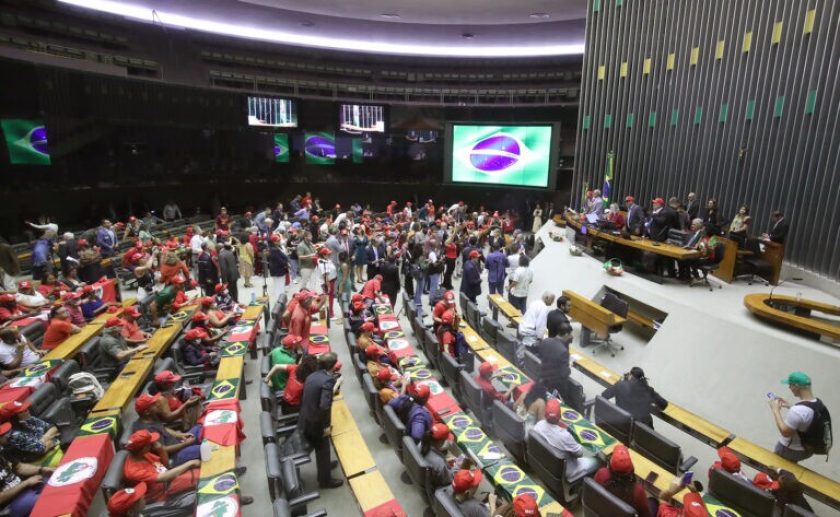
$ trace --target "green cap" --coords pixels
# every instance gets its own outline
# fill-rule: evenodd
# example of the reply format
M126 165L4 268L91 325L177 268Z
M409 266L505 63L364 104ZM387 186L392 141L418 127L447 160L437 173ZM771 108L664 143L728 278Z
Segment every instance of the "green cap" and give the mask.
M811 379L806 373L802 372L793 372L786 379L782 380L782 384L794 385L803 386L811 386Z

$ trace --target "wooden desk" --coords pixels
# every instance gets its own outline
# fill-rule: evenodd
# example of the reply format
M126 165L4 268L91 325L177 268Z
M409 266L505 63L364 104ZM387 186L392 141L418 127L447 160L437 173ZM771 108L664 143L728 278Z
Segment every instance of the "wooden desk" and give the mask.
M723 258L716 269L715 268L712 272L717 278L731 284L734 277L735 265L737 260L738 246L736 242L729 239L718 236L716 240L719 245L722 244L724 247L724 254Z
M259 319L262 315L265 307L261 304L257 305L252 305L247 307L242 315L241 320L255 320Z
M78 351L91 339L98 335L103 330L105 321L108 318L100 319L105 315L101 315L88 323L76 334L71 335L63 342L47 353L43 359L69 359L75 356ZM112 316L109 313L108 317Z
M349 480L349 484L360 506L362 513L365 513L373 509L386 504L395 498L380 471L377 470L361 475Z
M508 301L504 299L502 295L498 294L488 295L489 306L491 306L493 319L497 321L499 310L507 318L518 325L522 317L522 313Z
M644 316L639 313L633 311L628 308L627 320L639 326L648 328L652 330L656 330L656 326L654 320L650 318Z
M244 356L227 356L220 359L219 367L217 371L216 380L233 379L241 379L244 366Z
M780 275L784 256L784 245L770 241L763 241L764 247L763 258L771 264L772 268L771 273L769 278L766 278L772 285L778 285Z
M150 372L155 361L154 357L135 357L128 362L120 374L108 388L103 396L94 407L91 414L98 416L102 413L113 410L124 411L137 393Z
M331 411L331 436L335 437L344 433L354 431L358 432L358 428L350 410L346 403L343 399L335 400L334 398Z
M376 463L367 447L365 442L357 428L354 430L346 431L336 436L331 437L340 464L345 475L348 479L373 469L376 467Z
M462 320L460 329L464 335L466 341L468 345L473 351L477 353L482 350L488 349L490 348L486 341L468 324Z
M234 469L236 466L236 446L221 446L211 442L212 451L210 460L201 463L200 470L200 478L214 477Z
M734 435L725 429L714 424L673 403L669 403L668 407L664 411L660 412L658 416L675 426L701 439L714 448L718 448L726 444L734 438Z
M476 352L476 356L480 358L482 362L488 362L498 367L509 366L513 366L505 357L498 353L495 349L488 348Z
M616 383L621 379L620 375L605 367L590 357L582 354L582 351L574 347L570 346L569 351L574 367L597 382L605 386L609 386Z
M157 358L161 356L169 347L183 328L181 322L171 321L165 326L155 331L147 342L148 348L140 353L140 356Z
M821 336L835 342L840 342L840 325L814 319L809 317L812 310L835 316L840 316L840 306L828 304L812 300L803 299L797 300L796 297L783 295L772 295L772 301L795 307L796 313L790 313L776 308L770 305L771 298L769 294L761 293L755 293L744 296L744 304L748 310L757 316L765 320Z
M609 329L614 326L624 324L627 320L577 293L568 289L563 291L563 295L570 299L571 308L569 312L569 316L593 332L601 339L606 339L609 335Z

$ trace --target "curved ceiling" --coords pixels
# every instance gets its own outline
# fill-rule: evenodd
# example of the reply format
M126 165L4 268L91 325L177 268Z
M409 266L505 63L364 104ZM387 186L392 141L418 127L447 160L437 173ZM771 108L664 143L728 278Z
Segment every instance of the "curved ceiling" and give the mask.
M583 19L585 15L586 3L580 0L427 0L412 2L396 2L388 0L307 0L239 0L239 2L252 4L295 12L317 15L376 21L386 20L393 22L450 25L456 24L475 25L502 25Z
M58 0L63 3L125 17L129 19L206 32L299 46L369 53L426 56L500 58L582 54L584 47L585 12L586 0L420 0L408 6L382 0L236 0Z

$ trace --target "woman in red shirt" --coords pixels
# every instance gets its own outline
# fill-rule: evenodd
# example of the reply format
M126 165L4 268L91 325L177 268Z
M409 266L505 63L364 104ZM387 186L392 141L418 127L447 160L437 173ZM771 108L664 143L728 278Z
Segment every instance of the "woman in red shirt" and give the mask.
M453 289L452 282L452 277L455 269L455 265L459 250L453 234L446 242L444 246L445 271L442 285L441 287L448 290Z
M46 298L54 301L58 298L61 291L69 291L70 289L64 284L58 281L54 273L47 273L45 278L36 290Z
M49 324L44 334L41 349L44 350L51 350L61 344L71 335L79 332L80 328L69 321L69 315L63 306L58 306L51 309Z
M299 364L279 364L274 366L272 372L285 371L288 373L288 379L281 401L281 408L284 415L291 414L299 412L302 394L306 378L312 373L318 369L317 357L310 354L302 356ZM266 376L270 379L273 373Z

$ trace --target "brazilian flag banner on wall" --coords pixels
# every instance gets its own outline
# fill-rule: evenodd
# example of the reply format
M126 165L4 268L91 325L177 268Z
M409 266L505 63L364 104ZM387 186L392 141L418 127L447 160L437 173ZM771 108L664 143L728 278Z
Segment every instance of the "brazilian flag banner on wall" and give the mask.
M274 146L273 144L274 161L278 163L288 163L290 159L290 152L288 136L287 134L282 134L278 133L273 135Z
M50 165L51 161L47 146L47 133L43 122L35 120L15 119L0 119L0 123L5 139L9 154L10 164L37 165Z

